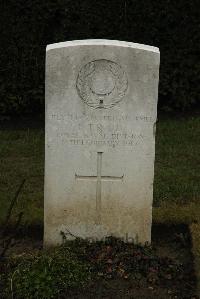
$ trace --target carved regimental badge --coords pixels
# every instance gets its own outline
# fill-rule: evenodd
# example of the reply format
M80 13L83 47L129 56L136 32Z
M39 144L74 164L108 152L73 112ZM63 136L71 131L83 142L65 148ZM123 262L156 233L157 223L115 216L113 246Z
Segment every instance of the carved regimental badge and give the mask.
M83 66L79 72L76 85L78 93L82 100L89 106L96 108L110 108L120 102L125 95L128 87L128 81L125 73L119 64L109 60L101 59L99 60L92 61Z

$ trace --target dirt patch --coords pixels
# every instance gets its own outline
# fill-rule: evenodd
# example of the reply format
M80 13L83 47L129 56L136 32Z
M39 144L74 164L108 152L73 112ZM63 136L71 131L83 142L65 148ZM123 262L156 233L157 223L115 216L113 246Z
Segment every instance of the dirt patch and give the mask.
M116 239L112 238L105 242L100 242L89 244L78 241L79 243L73 242L69 245L72 251L76 253L80 260L87 260L91 265L92 280L88 284L86 288L65 291L60 298L144 298L177 298L184 299L195 298L196 280L193 265L193 261L190 249L190 236L186 226L172 226L168 227L159 225L152 228L152 246L142 247L131 244L126 244ZM34 253L42 250L42 228L31 228L19 231L13 238L6 253L7 256L25 253ZM11 230L5 238L13 235ZM2 251L2 245L0 249Z

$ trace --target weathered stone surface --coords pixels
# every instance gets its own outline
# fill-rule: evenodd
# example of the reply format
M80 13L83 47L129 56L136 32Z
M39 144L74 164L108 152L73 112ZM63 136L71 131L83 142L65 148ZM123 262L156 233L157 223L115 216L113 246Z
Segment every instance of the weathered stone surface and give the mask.
M55 44L47 46L46 67L46 130L45 167L45 200L44 223L45 227L44 240L46 245L54 245L63 241L60 232L63 231L69 238L73 235L79 237L95 239L101 239L111 235L122 238L126 240L144 243L151 240L152 207L155 147L155 131L159 66L159 50L155 47L119 41L99 40L82 40Z

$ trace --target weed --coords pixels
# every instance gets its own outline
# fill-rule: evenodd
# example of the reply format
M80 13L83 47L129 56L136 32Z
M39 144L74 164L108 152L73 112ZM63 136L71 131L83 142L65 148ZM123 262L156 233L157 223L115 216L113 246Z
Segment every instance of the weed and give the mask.
M48 251L44 251L35 255L24 255L14 258L13 256L6 264L5 274L0 277L5 286L3 296L8 299L10 295L14 298L55 298L63 292L70 288L70 289L82 287L90 280L90 268L87 263L79 260L76 255L71 252L65 245Z

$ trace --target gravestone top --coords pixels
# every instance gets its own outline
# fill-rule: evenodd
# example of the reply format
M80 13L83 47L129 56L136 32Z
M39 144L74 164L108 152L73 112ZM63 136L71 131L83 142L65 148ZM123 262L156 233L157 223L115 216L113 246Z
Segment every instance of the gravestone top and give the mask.
M159 48L152 46L136 43L129 42L116 40L98 39L89 39L87 40L76 40L63 42L51 44L47 45L46 50L47 51L51 50L52 49L56 49L68 47L73 46L82 46L87 45L85 46L94 45L106 45L124 47L128 47L140 50L153 51L151 52L159 53Z
M45 116L45 189L44 228L45 245L54 245L62 242L60 231L66 233L68 238L73 235L78 237L99 240L111 235L143 243L151 240L152 207L155 147L155 126L157 114L157 104L159 69L159 48L127 42L106 40L85 40L64 42L47 46L46 61L46 82L45 95L46 99Z

